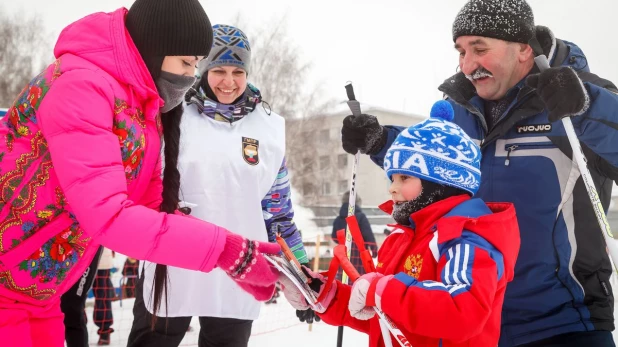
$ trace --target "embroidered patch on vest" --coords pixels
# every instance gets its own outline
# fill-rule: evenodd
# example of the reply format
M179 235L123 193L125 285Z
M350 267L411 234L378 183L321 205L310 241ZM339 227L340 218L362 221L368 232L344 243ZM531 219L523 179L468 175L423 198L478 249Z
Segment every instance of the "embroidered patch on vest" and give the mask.
M542 133L551 132L552 128L552 124L535 124L531 125L516 126L517 131L517 133Z
M248 164L253 165L257 165L259 162L259 155L258 151L259 147L259 141L255 139L244 137L242 137L242 152L243 158Z

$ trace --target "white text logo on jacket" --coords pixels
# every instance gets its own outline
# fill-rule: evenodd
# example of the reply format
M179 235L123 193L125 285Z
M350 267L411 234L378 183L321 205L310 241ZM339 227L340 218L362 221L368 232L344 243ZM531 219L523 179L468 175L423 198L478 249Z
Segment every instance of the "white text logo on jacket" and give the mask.
M517 131L517 133L542 133L549 132L553 129L551 124L536 124L534 125L528 125L518 126L516 127Z

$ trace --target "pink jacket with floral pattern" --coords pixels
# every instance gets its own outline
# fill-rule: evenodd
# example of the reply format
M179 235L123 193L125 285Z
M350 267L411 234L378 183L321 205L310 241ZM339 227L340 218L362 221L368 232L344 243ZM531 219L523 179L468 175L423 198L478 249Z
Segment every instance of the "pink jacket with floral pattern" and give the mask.
M226 230L194 218L158 212L162 192L160 155L161 141L161 128L158 116L161 100L145 65L125 28L124 21L127 10L122 8L110 13L95 13L72 24L63 30L55 47L56 61L32 81L21 93L0 124L0 297L28 305L46 306L69 288L88 266L99 244L131 257L206 272L213 269L225 243Z

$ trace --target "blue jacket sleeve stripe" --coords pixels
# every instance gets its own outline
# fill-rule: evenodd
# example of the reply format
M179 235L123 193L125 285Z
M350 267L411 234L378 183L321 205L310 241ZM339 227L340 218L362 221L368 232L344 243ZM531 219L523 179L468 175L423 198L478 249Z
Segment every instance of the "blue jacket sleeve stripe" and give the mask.
M415 278L404 273L400 273L395 276L395 279L403 283L408 287L413 286L419 287L425 290L441 290L447 292L453 296L455 296L468 290L472 284L471 281L471 270L474 257L474 249L468 244L457 244L450 248L446 252L447 262L442 272L441 277L442 282L428 281L418 282Z
M462 264L467 263L474 258L473 250L477 247L486 251L489 253L490 257L496 264L498 271L498 279L500 279L504 272L504 265L502 253L486 240L477 234L464 230L461 237L438 245L441 255L450 252L455 245L466 245L470 246L469 250L470 254L466 255L465 249L462 256L466 259L463 259L459 262ZM465 272L456 272L462 275L461 276L467 280L471 279L471 272L472 270L470 262L470 266L466 265L467 267ZM448 262L445 271L445 273L449 265Z
M471 244L463 243L459 243L448 249L447 254L447 263L441 275L442 282L446 283L448 285L463 285L470 286L472 277L471 272L474 256L474 248L469 246Z
M471 287L467 284L459 284L447 285L443 283L434 281L425 281L419 282L413 277L402 272L395 275L394 279L402 283L408 287L414 286L420 288L424 290L434 291L436 290L446 292L453 296L457 296L457 295L467 291Z

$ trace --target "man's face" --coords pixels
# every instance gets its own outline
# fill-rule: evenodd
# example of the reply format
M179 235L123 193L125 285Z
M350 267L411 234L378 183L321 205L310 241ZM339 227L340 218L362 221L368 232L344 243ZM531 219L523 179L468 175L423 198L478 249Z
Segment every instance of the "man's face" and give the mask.
M518 83L529 71L531 67L530 59L531 50L529 46L481 36L460 36L455 43L455 49L460 53L459 64L460 69L473 84L479 96L486 100L498 100L505 96L509 89Z

